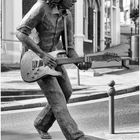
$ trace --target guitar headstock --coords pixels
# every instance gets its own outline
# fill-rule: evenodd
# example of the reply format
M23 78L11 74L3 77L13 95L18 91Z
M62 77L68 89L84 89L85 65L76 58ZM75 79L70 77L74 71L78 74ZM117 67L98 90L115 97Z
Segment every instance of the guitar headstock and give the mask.
M116 53L109 52L105 52L103 55L104 60L109 62L112 61L117 61L117 62L121 61L121 60L120 56Z

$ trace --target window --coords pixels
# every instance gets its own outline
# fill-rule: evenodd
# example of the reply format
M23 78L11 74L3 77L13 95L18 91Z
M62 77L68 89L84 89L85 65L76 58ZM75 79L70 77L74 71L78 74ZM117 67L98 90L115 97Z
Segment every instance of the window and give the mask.
M105 0L105 35L107 36L111 36L111 1L109 0Z
M113 6L117 7L116 6L116 0L113 0Z
M86 0L84 0L83 9L83 34L85 35L85 39L88 39L88 12L89 2Z

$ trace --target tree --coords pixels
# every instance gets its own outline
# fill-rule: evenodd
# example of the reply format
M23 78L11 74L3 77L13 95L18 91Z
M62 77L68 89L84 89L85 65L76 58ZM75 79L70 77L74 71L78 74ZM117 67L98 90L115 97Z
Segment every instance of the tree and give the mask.
M139 17L139 7L137 8L132 9L131 14L130 12L130 17L133 22L134 22L135 28L135 34L136 32L137 20Z

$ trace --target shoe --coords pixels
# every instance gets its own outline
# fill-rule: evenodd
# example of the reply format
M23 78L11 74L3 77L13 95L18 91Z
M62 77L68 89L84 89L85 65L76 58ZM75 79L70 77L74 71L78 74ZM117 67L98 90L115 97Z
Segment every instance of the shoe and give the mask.
M37 128L36 129L38 132L42 140L43 139L52 139L51 135L47 132L43 132L43 131Z

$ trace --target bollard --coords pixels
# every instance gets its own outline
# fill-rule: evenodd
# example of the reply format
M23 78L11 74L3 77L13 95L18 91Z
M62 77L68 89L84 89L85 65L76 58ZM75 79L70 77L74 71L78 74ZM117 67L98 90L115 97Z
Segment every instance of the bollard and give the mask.
M77 77L78 81L76 82L78 82L78 86L80 86L80 72L78 67L77 70Z
M131 45L132 57L132 61L137 63L139 60L139 35L135 35L131 36Z
M114 134L115 133L114 130L115 132L114 127L114 123L115 125L114 119L115 121L114 116L114 97L116 92L114 87L115 83L115 82L113 79L108 85L110 88L108 92L107 93L109 97L109 130L110 134Z

